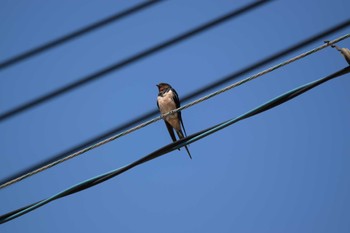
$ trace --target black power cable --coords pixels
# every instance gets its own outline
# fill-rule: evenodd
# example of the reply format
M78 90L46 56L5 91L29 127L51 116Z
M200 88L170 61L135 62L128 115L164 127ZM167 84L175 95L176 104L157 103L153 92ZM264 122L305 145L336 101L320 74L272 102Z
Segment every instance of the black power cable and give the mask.
M0 115L0 121L4 120L22 112L45 102L86 84L96 80L110 73L111 72L126 66L162 50L166 48L174 45L199 33L203 32L228 20L238 16L246 12L271 1L272 0L263 0L254 2L237 10L232 11L225 15L215 19L180 35L164 42L134 55L119 62L111 65L101 70L87 76L86 76L79 80L58 89L50 93L23 104L19 106Z
M154 0L152 1L146 1L119 13L117 13L83 28L53 40L35 48L29 50L6 60L0 63L0 70L9 67L34 56L56 47L73 39L75 39L88 33L92 32L92 31L107 25L123 18L139 11L157 3L161 2L163 0Z
M348 20L324 31L310 37L294 45L282 50L279 52L255 63L236 72L213 83L203 87L194 92L187 95L182 98L182 102L186 102L197 97L203 93L212 90L221 85L238 78L238 77L247 73L255 69L259 68L285 56L290 53L309 45L314 42L322 39L338 31L350 26L350 20ZM4 178L0 181L0 185L2 185L9 181L53 162L57 160L65 157L73 153L98 142L138 124L155 116L160 112L155 109L146 113L112 129L104 133L82 143L74 147L64 151L54 156L28 168L18 172L10 176Z

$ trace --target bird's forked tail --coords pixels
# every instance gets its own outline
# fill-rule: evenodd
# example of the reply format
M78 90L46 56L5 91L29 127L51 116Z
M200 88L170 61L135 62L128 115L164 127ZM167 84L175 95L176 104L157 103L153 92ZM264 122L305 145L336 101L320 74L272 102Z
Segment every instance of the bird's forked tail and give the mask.
M184 136L182 130L181 129L178 131L176 131L180 139L184 138ZM192 157L186 144L185 146L184 146L190 158L191 160L192 158Z

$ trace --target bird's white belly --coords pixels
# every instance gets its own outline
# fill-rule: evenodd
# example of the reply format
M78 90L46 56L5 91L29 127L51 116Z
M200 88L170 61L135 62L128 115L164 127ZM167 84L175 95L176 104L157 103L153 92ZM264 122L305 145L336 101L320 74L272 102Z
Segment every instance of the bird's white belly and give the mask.
M169 92L162 97L163 96L158 96L157 101L158 99L158 105L161 113L164 114L169 112L175 109L176 109L176 105L174 101L173 102L172 94L173 93ZM172 118L176 118L177 116L177 112L166 117L167 119Z

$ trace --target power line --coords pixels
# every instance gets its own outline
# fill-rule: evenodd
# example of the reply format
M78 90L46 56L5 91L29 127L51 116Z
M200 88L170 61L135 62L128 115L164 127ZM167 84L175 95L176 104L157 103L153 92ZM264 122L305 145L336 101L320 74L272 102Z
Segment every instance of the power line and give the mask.
M346 28L350 26L350 21L349 19L337 25L326 30L316 34L298 43L280 51L253 64L236 72L225 77L212 84L205 86L189 95L185 96L184 100L190 99L195 97L204 92L206 92L218 87L251 71L260 68L265 65L274 61L278 60L278 59L304 47L309 45L338 31Z
M243 84L264 75L298 60L305 57L317 52L329 46L347 38L350 37L350 34L347 34L328 43L315 48L283 62L242 80L228 86L210 94L198 99L179 108L169 112L163 115L164 118L169 115L187 108L207 100ZM23 175L4 184L0 185L0 189L8 186L35 174L36 174L61 163L67 160L75 157L93 149L103 145L123 136L140 129L157 121L162 119L162 115L152 119L116 135L101 141L95 144L82 149L66 157L49 164L29 173Z
M142 158L124 166L106 173L91 178L62 191L51 197L10 212L0 216L0 224L7 222L36 209L53 201L73 194L85 190L121 174L137 166L154 159L179 148L199 140L236 123L240 121L264 112L280 105L332 79L346 74L350 72L350 66L347 67L328 76L304 85L283 94L261 105L238 117L228 120L216 125L169 144L143 157Z
M117 13L99 21L87 26L68 34L46 43L42 45L35 48L29 50L6 60L0 63L0 70L4 69L23 61L27 59L59 46L69 41L77 38L109 24L128 16L141 10L145 9L150 6L161 2L161 0L153 0L151 1L146 1L119 13Z
M170 46L174 45L199 33L203 32L228 20L234 17L236 17L246 12L271 1L272 0L263 0L254 2L237 10L232 11L229 13L222 16L184 33L180 35L148 49L107 67L101 70L87 76L81 79L42 96L19 106L0 115L0 121L2 121L45 102L73 90L86 84L96 80L112 72L124 67L153 54L162 50Z
M238 77L263 66L280 58L288 54L304 47L314 42L332 34L340 30L345 28L350 25L350 20L349 20L342 23L310 37L275 54L261 60L228 76L221 79L216 82L203 87L196 91L187 95L182 98L182 101L185 102L192 99L197 97L205 92L210 91L222 85L238 78ZM62 152L48 159L37 164L27 168L10 176L3 178L0 182L0 187L4 184L25 174L30 173L38 169L56 161L64 158L76 152L99 142L129 128L141 123L145 120L149 119L160 113L156 110L152 110L136 118L129 121L106 132L80 144Z

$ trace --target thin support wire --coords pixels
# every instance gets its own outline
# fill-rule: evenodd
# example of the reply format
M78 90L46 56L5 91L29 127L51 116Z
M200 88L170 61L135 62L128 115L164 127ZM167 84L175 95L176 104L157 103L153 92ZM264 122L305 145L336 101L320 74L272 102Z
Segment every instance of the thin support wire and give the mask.
M0 216L0 224L10 221L45 205L51 202L59 199L82 191L104 182L142 164L152 160L179 148L190 144L240 121L262 113L287 102L304 93L330 80L346 74L350 72L350 66L349 66L325 77L301 86L285 93L235 118L230 119L206 129L193 134L187 137L171 143L137 160L124 166L99 175L86 180L72 186L50 197L18 209L4 214Z
M181 107L171 111L161 116L159 116L136 126L116 135L112 136L93 145L87 147L69 155L69 156L63 158L41 167L31 172L25 174L0 185L0 189L4 188L31 176L61 163L82 154L112 141L123 136L147 126L169 115L188 108L199 103L207 100L211 98L243 84L264 75L298 60L308 56L334 44L350 37L350 34L346 34L334 40L301 54L281 63L271 67L247 78L230 85L217 91L196 100L192 102Z

